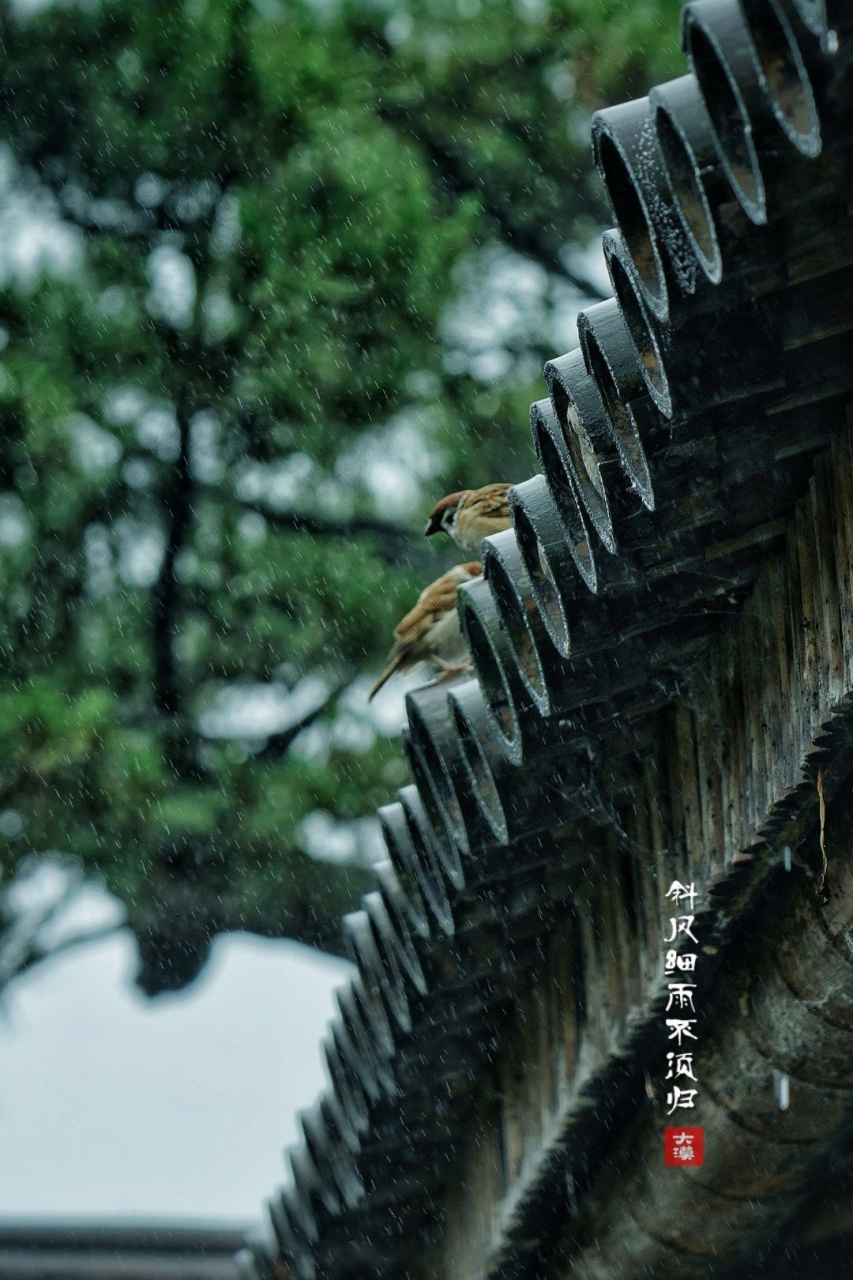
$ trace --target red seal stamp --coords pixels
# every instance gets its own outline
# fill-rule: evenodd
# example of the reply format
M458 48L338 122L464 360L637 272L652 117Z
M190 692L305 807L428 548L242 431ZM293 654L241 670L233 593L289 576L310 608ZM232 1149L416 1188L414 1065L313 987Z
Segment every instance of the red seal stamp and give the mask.
M702 1166L704 1162L704 1128L664 1128L664 1144L665 1166L671 1167L684 1166Z

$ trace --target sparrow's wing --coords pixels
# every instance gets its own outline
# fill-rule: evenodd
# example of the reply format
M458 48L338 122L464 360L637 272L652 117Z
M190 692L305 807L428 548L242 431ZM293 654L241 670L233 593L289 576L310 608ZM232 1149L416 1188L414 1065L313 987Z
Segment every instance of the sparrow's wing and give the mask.
M394 632L396 644L402 647L411 647L424 637L434 624L455 607L455 597L457 588L469 575L462 576L456 568L443 575L422 591L415 606L400 622Z
M485 486L474 493L469 501L471 510L481 519L509 519L510 514L509 510L508 495L511 485L506 483L494 483Z
M394 673L410 669L431 656L430 633L433 627L455 608L455 593L460 584L480 574L482 566L477 562L472 562L452 569L422 591L415 606L402 620L395 630L395 641L390 653L388 665L380 676L369 695L370 700Z

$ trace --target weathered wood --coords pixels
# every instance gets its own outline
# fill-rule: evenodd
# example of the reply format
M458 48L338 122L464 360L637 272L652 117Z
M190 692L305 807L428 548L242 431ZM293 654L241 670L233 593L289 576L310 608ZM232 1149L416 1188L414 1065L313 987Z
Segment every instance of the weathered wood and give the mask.
M853 681L853 580L850 575L853 562L853 454L849 445L850 432L833 437L831 456L833 483L833 503L835 514L834 538L841 635L845 662L844 683L849 687Z
M767 221L767 208L783 206L786 189L801 181L800 170L809 163L805 155L786 150L783 163L777 163L776 154L779 150L778 120L773 111L766 80L762 84L756 71L756 50L740 4L732 0L692 0L682 12L682 39L691 67L698 80L713 126L719 159L733 189L747 216L758 225ZM820 150L819 125L814 112L810 130L803 136L808 155L815 156Z
M569 640L566 614L578 589L572 569L578 566L565 541L566 519L562 518L550 496L545 478L538 475L520 485L513 486L510 492L510 507L514 531L542 623L558 655L562 657L568 656ZM588 589L595 589L595 560L589 544L589 534L584 526L583 555L586 571L580 575Z
M695 288L697 265L687 240L672 208L672 200L660 166L656 161L656 145L648 98L641 98L596 112L593 117L591 131L594 155L616 218L629 249L632 275L646 305L661 320L667 319L672 296Z
M723 771L720 767L722 745L719 735L722 713L719 701L719 673L717 652L712 652L709 656L708 672L696 678L701 693L696 703L697 731L697 763L703 819L703 840L709 852L709 880L722 868L725 858L725 837L723 783Z
M820 1165L822 1145L832 1144L850 1123L845 1110L853 1093L851 1055L853 971L844 945L836 949L853 916L849 827L843 820L833 833L843 869L831 912L824 909L799 875L778 906L757 966L744 970L695 1054L698 1072L711 1083L711 1097L702 1096L691 1122L705 1125L706 1157L703 1170L674 1172L660 1168L658 1119L651 1113L646 1123L646 1157L633 1177L611 1186L604 1226L600 1213L588 1216L596 1238L572 1260L571 1277L606 1277L627 1246L634 1265L666 1266L669 1274L694 1277L704 1274L704 1252L724 1248L732 1258L745 1251L803 1192L802 1171ZM774 1098L772 1070L786 1070L792 1089L789 1109L781 1114ZM836 1007L826 1007L826 991L838 993ZM667 1251L668 1245L680 1253L676 1266ZM719 1195L725 1195L726 1211L721 1213ZM740 1147L741 1159L730 1157Z
M631 400L643 394L643 383L629 331L616 300L610 299L582 312L578 322L578 332L585 365L597 387L609 419L609 435L629 482L645 507L653 511L655 504L654 487L640 431L631 408Z
M502 1206L514 1205L511 1218L495 1205L488 1246L468 1262L467 1275L485 1275L508 1255L521 1208L535 1202L534 1187L553 1177L553 1160L581 1119L581 1091L649 1020L661 979L660 956L663 923L672 912L662 893L674 876L706 886L723 883L722 825L726 825L725 860L731 869L749 849L766 849L746 867L758 885L770 868L768 842L789 840L792 795L808 806L814 793L791 790L807 763L810 741L846 707L852 688L838 684L840 629L833 612L840 593L835 559L821 543L840 510L832 498L838 478L827 457L794 516L789 554L767 566L755 589L752 605L720 638L715 662L698 674L689 695L673 709L672 739L664 754L673 769L669 786L672 834L666 837L660 824L660 787L650 761L642 772L646 783L631 799L645 816L627 827L656 852L639 869L611 845L607 860L589 867L577 895L584 1009L577 1080L558 1094L561 1120L552 1113L553 1068L541 1065L554 1041L528 1011L538 1033L527 1041L522 1072L531 1087L524 1101L515 1096L516 1119L526 1137L515 1183L508 1177ZM804 1173L816 1146L833 1132L816 1103L811 1114L800 1111L786 1140L785 1163L774 1162L778 1132L749 1101L770 1077L756 1074L774 1036L800 1037L800 1044L823 1045L832 1076L812 1088L852 1081L849 1051L835 1029L839 1019L853 1021L853 987L843 974L853 969L846 952L836 959L844 968L818 984L809 977L829 959L800 949L800 934L791 931L780 955L787 977L783 985L746 976L752 1000L763 1000L769 1016L777 1000L806 999L802 1009L764 1023L752 1003L745 1029L756 1045L749 1067L745 1050L738 1062L703 1032L708 1074L719 1081L712 1094L726 1104L705 1100L693 1121L705 1123L707 1142L728 1154L706 1158L706 1180L684 1179L691 1222L704 1221L707 1243L675 1229L669 1191L663 1194L657 1149L646 1158L650 1171L630 1183L633 1209L624 1222L586 1212L598 1239L607 1238L610 1262L629 1244L651 1267L661 1248L677 1248L680 1276L700 1275L706 1255L759 1235L803 1193ZM796 729L798 705L791 697L793 676L812 694L808 725ZM809 1010L806 989L825 992L827 985L842 993L838 1009ZM722 1230L714 1178L721 1179L736 1208ZM581 1255L584 1276L609 1275L595 1250ZM731 1125L732 1112L756 1115L752 1137ZM739 1180L731 1181L733 1143L743 1148ZM634 894L638 929L631 932L624 894ZM789 1051L778 1059L781 1068L799 1073ZM544 969L535 987L541 1001L550 979ZM812 888L803 900L808 911L821 910ZM660 1115L653 1110L654 1143L660 1144ZM518 1043L509 1035L504 1053L518 1057ZM608 1206L620 1196L618 1181L607 1189ZM825 938L822 931L802 934L810 946ZM539 1065L530 1060L531 1044L538 1045ZM774 808L787 815L782 823L772 821ZM743 1016L733 996L735 1027ZM841 454L842 440L834 440L833 457ZM640 1004L643 1016L628 1015Z
M403 804L399 803L381 806L377 813L389 857L396 873L405 888L413 914L421 924L421 931L431 930L434 925L448 934L453 932L453 919L448 896L441 877L435 871L434 854L413 823Z
M763 494L767 521L789 510L801 454L827 441L825 416L822 442L811 419L800 408L817 395L826 395L825 372L833 367L833 380L841 385L853 376L837 372L840 353L835 338L786 363L786 389L773 397L769 407L773 416L762 433L755 418L759 407L753 401L721 414L720 410L692 422L691 437L682 446L678 438L663 437L659 457L653 448L648 456L655 475L656 513L640 515L636 505L632 516L614 527L622 544L618 557L597 557L595 586L600 593L635 586L624 552L635 547L650 565L656 556L665 565L661 542L677 533L686 550L692 541L703 554L713 533L708 524L716 518L727 526L729 540L735 528L756 527L761 521L755 498ZM749 477L767 473L768 463L758 448L759 442L769 450L771 459L777 447L790 465L774 474L774 484L756 488ZM700 493L708 493L704 512L696 507L697 496L687 482L690 466L702 476ZM731 442L749 441L749 450L732 452ZM704 440L707 458L703 463L696 445ZM617 476L608 489L615 496L619 482ZM561 581L561 591L568 601L572 594ZM627 479L621 480L627 498Z
M446 696L446 687L434 684L406 695L406 710L408 727L407 744L413 776L419 788L420 799L432 828L432 842L438 858L444 862L448 876L460 888L464 882L462 859L486 833L481 824L477 826L475 809L461 755L458 740Z
M825 705L835 705L842 699L844 667L839 606L839 589L836 573L835 547L834 543L837 520L834 508L831 469L831 454L816 459L813 498L814 533L816 545L820 602L822 606L822 623L824 638L825 656L821 665L824 674Z
M853 243L849 220L849 44L798 40L819 113L823 151L815 161L795 152L814 132L796 53L773 47L792 15L773 0L746 0L757 44L744 41L741 8L717 2L689 6L690 44L718 129L725 129L764 227L753 228L721 186L719 162L692 176L705 185L708 262L719 249L720 288L676 253L662 258L669 326L636 341L642 367L630 365L620 324L585 324L587 354L608 406L576 353L549 363L551 400L533 420L551 505L527 488L532 510L518 549L505 537L473 614L475 661L487 699L472 685L423 695L405 745L419 784L380 813L395 873L350 929L359 976L343 993L327 1052L334 1093L304 1124L304 1146L293 1155L294 1188L278 1201L273 1218L297 1280L336 1279L366 1266L435 1277L555 1274L573 1249L575 1278L617 1275L625 1261L662 1277L699 1275L712 1259L767 1236L801 1199L816 1155L842 1124L836 1091L853 1091L847 934L853 909L853 857L830 869L831 903L818 898L817 767L833 824L850 808L842 783L853 762L853 431L846 430L811 470L853 391L848 339ZM703 1067L712 1086L696 1114L709 1140L705 1171L675 1184L660 1176L661 1089L663 954L672 905L663 895L675 876L700 888L703 989L716 985L718 1030L703 1035ZM779 942L742 948L735 931L760 891L771 894ZM743 360L743 382L714 362L740 317L749 320L736 361L762 331L762 357ZM791 1079L798 1110L774 1131L767 1054ZM639 385L640 372L669 380L675 414L668 423ZM817 874L788 879L789 898L772 885L786 848ZM646 185L675 217L652 150L651 172L628 175ZM611 113L649 136L647 107ZM707 123L694 119L684 146L707 145ZM825 1079L804 1067L818 1046ZM845 833L833 826L829 854L836 859ZM582 505L604 549L590 547ZM648 253L663 231L651 217ZM543 691L553 723L536 712Z
M653 89L650 98L656 120L662 170L674 196L674 208L688 237L699 250L697 261L707 260L712 284L721 281L720 305L730 289L736 297L748 293L756 299L794 283L805 281L850 262L849 228L838 193L845 189L849 164L846 146L826 148L817 166L814 161L803 164L796 184L790 181L783 200L777 192L767 210L768 226L754 229L736 198L717 153L702 94L692 74ZM714 294L700 288L694 296L674 299L675 308L685 304L712 307Z

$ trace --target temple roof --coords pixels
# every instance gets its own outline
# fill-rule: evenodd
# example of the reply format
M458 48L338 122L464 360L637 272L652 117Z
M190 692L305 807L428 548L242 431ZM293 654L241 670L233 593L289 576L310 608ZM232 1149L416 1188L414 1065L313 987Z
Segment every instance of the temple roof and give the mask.
M291 1153L291 1182L271 1198L271 1234L242 1256L248 1276L436 1275L702 1276L781 1245L829 1184L845 1185L853 1152L846 1118L853 1089L853 985L847 929L853 917L853 839L844 818L853 759L853 345L853 234L851 192L853 14L838 0L692 0L681 15L688 74L592 118L592 145L617 225L603 237L615 297L580 313L578 349L549 361L530 425L541 472L512 490L513 528L483 542L484 574L457 594L475 677L410 693L405 748L414 781L379 811L389 859L377 867L377 888L343 924L358 974L344 991L325 1048L331 1086L303 1121L304 1143ZM703 1014L695 1055L702 1087L689 1123L705 1129L703 1168L663 1168L666 969L667 885L693 884L700 944L695 983Z

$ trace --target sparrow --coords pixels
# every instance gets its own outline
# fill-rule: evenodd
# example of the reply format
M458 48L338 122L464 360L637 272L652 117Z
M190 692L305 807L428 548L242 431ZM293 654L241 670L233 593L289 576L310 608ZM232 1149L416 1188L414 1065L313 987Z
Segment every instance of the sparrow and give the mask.
M470 562L451 569L422 591L415 606L394 629L395 641L389 655L389 663L376 682L369 696L369 702L393 674L410 671L423 662L430 662L442 670L441 680L466 668L467 653L458 618L455 599L458 586L479 576L483 570L478 562Z
M511 522L508 495L511 485L504 483L493 483L474 490L465 490L447 495L438 502L431 512L424 531L427 537L440 532L446 533L463 549L476 550L484 537L511 527Z

